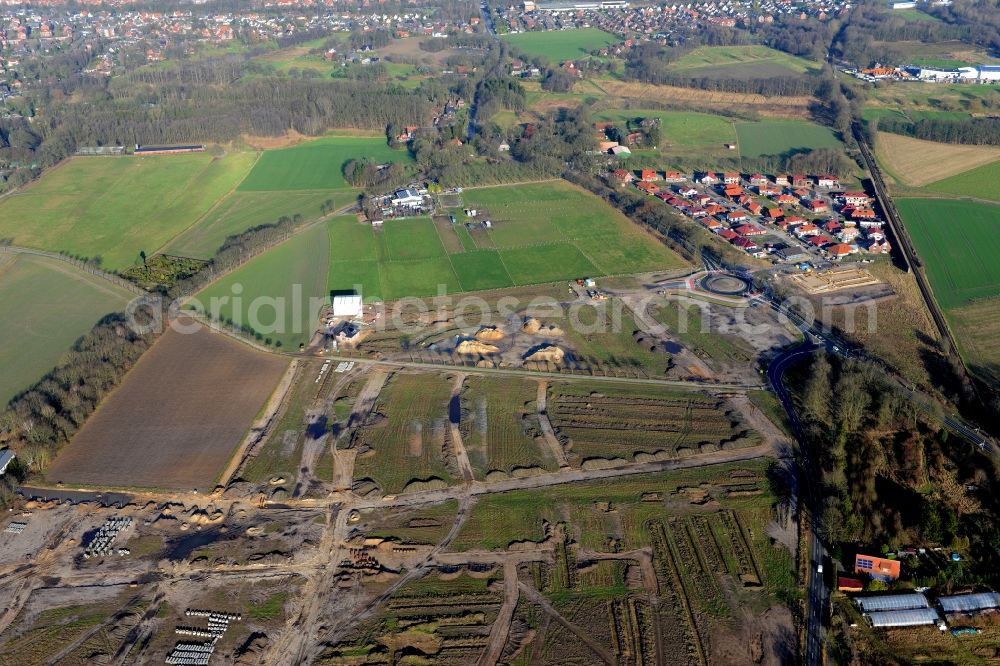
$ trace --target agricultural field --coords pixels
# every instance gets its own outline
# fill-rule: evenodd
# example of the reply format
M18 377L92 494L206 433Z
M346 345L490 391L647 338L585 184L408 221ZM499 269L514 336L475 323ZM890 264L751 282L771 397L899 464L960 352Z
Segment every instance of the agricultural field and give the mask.
M922 259L940 305L946 310L964 305L979 299L1000 295L1000 234L996 233L1000 225L1000 206L961 200L931 199L904 199L897 200L897 205L910 235Z
M604 202L565 181L552 181L538 184L467 189L462 195L465 206L480 211L476 219L465 218L459 210L454 227L445 219L436 222L428 218L387 220L380 230L346 216L330 221L331 266L329 276L330 291L348 291L360 284L365 301L400 299L405 296L433 296L443 284L450 293L499 289L599 275L635 273L674 269L683 265L680 258ZM485 229L480 221L490 219L492 228Z
M963 200L929 199L897 199L897 206L923 263L937 300L948 318L969 365L987 377L1000 378L1000 350L995 342L1000 338L1000 318L997 304L1000 299L1000 245L1000 206Z
M842 148L842 144L831 129L810 122L800 121L764 121L760 122L735 123L740 154L744 157L758 157L764 155L780 155L788 152L823 148Z
M489 378L472 376L465 380L461 397L461 421L463 442L477 478L483 478L490 472L498 471L508 475L518 470L529 471L555 471L558 465L551 452L547 449L539 429L537 411L538 382L525 379L511 378Z
M412 481L422 486L451 484L453 474L450 469L453 459L448 421L449 406L454 382L441 375L396 373L382 390L369 418L351 436L350 446L358 450L355 466L355 478L361 481L372 479L385 494L402 492Z
M289 365L287 359L259 352L201 326L196 333L182 333L169 329L143 357L47 469L46 478L54 483L108 487L142 487L210 491ZM220 387L226 387L226 401L218 400Z
M210 259L223 244L228 237L260 225L274 224L282 217L294 218L298 214L304 223L317 219L323 215L321 207L331 201L333 207L340 207L351 203L352 198L340 192L323 191L247 192L236 191L221 201L196 225L183 233L166 247L165 252L169 254L200 259Z
M342 168L348 160L366 157L377 163L392 162L411 163L412 159L407 151L391 149L383 136L330 136L290 147L265 151L253 169L239 187L240 192L332 190L335 197L353 189L344 179Z
M581 383L559 383L550 387L548 410L552 425L574 463L604 460L643 461L672 458L698 453L750 446L760 443L760 437L744 424L741 417L716 397L689 392L671 392L647 388L606 387Z
M554 64L567 60L572 60L584 57L589 53L603 47L612 45L620 41L618 37L595 28L585 28L555 31L538 31L504 35L502 39L530 56L544 56Z
M330 261L326 225L319 224L295 235L280 245L251 260L235 271L200 291L186 307L205 313L221 321L246 326L261 342L293 350L310 340L319 323L318 315L321 308L329 302L327 271Z
M996 170L993 179L977 177L972 173L962 176L958 175L995 162L1000 166L1000 148L991 146L980 146L942 143L922 140L886 132L879 132L876 144L876 154L890 175L903 185L918 187L934 183L929 189L949 193L949 187L955 188L960 184L975 188L973 196L988 195L990 188L1000 177L1000 169ZM1000 199L1000 189L996 196ZM954 191L958 195L964 192Z
M937 181L928 185L926 189L935 192L992 200L1000 202L1000 155L992 162Z
M102 267L123 270L139 261L140 250L151 255L170 245L178 235L194 225L239 184L255 164L256 153L234 152L218 159L206 153L140 157L75 157L46 172L42 178L0 201L0 238L10 239L12 243L101 260Z
M769 78L817 71L821 66L817 63L793 56L764 46L705 46L697 48L670 65L670 69L673 73L686 76L712 78Z
M29 387L55 366L64 352L81 336L87 332L106 314L121 311L134 294L64 262L26 254L0 254L0 368L0 404L4 405L19 392Z

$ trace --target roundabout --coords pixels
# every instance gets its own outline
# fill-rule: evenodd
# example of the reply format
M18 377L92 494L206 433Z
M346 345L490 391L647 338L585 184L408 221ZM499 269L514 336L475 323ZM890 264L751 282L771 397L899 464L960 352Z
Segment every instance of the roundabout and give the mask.
M749 279L730 273L714 273L702 277L698 282L699 288L707 292L723 296L738 297L744 296L751 291L752 284Z

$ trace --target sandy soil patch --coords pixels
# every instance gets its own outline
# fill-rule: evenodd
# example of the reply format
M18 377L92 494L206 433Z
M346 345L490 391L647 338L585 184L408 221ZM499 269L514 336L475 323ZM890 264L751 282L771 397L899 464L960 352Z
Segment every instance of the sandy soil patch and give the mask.
M135 366L118 389L110 395L51 466L46 478L52 482L119 487L147 487L210 490L288 367L288 359L259 352L202 326L197 333L183 334L169 329Z
M896 178L902 180L904 185L921 186L1000 160L1000 147L950 144L922 140L886 132L879 132L877 142L877 153L879 158Z

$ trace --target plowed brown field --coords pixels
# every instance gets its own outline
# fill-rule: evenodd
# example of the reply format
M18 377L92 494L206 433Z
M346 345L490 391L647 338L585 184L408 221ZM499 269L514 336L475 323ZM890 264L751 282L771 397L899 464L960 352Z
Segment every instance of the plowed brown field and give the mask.
M287 359L262 353L203 327L195 334L181 334L169 329L127 376L119 388L110 395L72 441L55 459L46 475L49 482L120 487L143 487L210 490L288 366Z

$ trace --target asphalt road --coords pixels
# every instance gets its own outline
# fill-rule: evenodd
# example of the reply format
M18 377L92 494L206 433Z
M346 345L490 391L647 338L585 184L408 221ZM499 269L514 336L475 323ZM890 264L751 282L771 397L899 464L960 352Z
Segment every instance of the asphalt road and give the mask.
M803 496L809 508L809 519L812 523L810 533L810 554L804 663L808 666L819 666L824 663L823 654L825 642L825 620L830 597L830 589L827 584L827 576L817 573L817 565L828 561L827 549L816 536L817 495L814 488L813 467L809 455L809 448L805 445L800 422L790 395L783 383L784 372L791 366L816 352L820 347L809 341L801 345L787 351L775 359L767 368L767 377L774 391L788 415L794 434L800 445L800 453L805 470L803 489Z

